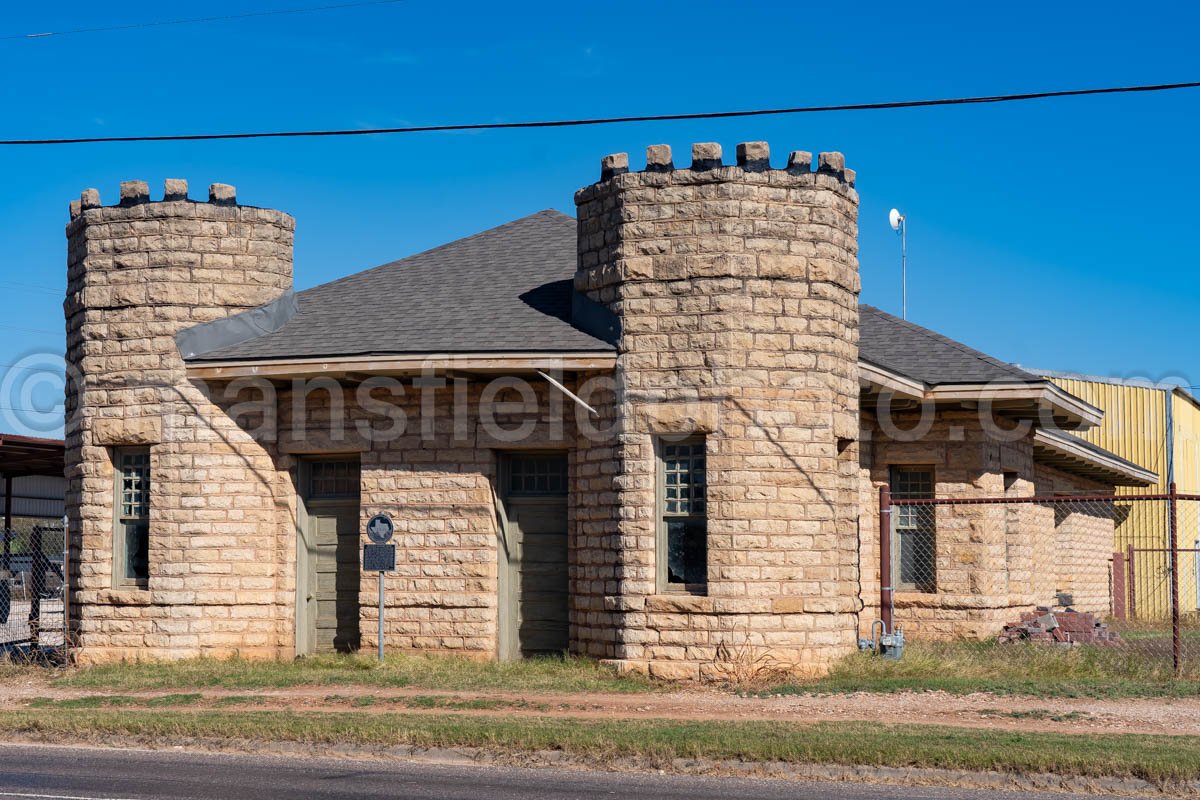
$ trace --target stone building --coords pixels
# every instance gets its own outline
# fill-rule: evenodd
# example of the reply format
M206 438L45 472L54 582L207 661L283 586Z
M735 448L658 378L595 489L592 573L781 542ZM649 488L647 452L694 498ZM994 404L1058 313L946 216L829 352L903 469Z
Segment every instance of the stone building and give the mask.
M877 486L898 481L959 493L1106 491L1154 479L1145 470L1057 431L1092 427L1101 414L1049 382L858 302L856 177L838 153L792 153L775 169L765 143L745 143L728 166L717 144L694 145L690 165L676 167L667 146L649 147L644 170L631 172L625 154L603 158L600 181L576 192L576 219L549 210L298 294L291 292L292 217L237 204L232 186L212 185L207 202L191 201L182 181L168 181L161 202L140 182L122 183L119 203L104 207L94 189L73 204L69 226L67 465L73 620L81 657L89 660L231 654L273 658L375 646L375 577L359 569L365 520L382 511L394 519L398 561L386 584L387 647L502 659L569 650L669 678L714 677L748 653L814 673L851 650L878 607ZM1102 546L1103 521L1039 519L1038 511L992 524L959 512L937 519L937 586L914 585L897 597L897 619L946 635L991 633L1017 610L1048 600L1069 581L1098 605L1108 596L1100 575L1040 569L1034 541L1060 541L1063 552ZM994 437L975 410L983 400L1001 420L1036 422L1019 437ZM917 440L903 433L905 416L934 408L932 426Z

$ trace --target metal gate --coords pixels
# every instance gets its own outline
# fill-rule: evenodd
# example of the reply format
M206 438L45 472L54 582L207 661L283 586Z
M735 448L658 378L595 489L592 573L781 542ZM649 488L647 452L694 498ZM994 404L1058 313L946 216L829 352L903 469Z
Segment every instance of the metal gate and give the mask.
M37 660L62 661L66 658L65 617L66 584L65 557L66 550L65 529L62 519L14 518L12 528L3 529L0 557L0 658L11 660Z

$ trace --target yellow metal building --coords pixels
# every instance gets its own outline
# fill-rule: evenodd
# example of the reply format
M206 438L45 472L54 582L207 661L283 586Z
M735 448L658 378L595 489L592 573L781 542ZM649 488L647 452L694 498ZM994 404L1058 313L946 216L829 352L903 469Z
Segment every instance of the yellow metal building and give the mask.
M1187 390L1174 384L1043 370L1036 371L1062 388L1105 412L1101 425L1076 435L1160 475L1158 485L1143 487L1117 487L1118 495L1164 494L1173 480L1181 494L1200 494L1200 402ZM1126 552L1128 548L1166 548L1168 544L1168 503L1150 501L1117 508L1125 519L1118 518L1114 551ZM1141 618L1162 618L1170 614L1169 559L1166 552L1136 552L1134 560L1134 593L1131 601ZM1181 613L1195 615L1200 606L1197 588L1200 583L1200 565L1195 550L1200 549L1200 502L1189 501L1178 503L1178 517L1179 579Z

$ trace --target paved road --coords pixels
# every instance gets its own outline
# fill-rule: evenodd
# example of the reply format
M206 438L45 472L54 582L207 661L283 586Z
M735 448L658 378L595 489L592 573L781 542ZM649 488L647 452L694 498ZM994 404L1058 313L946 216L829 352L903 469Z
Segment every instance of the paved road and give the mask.
M398 800L595 800L599 797L636 798L640 800L738 800L787 798L791 800L1042 800L1062 800L1063 794L1020 793L928 788L910 788L848 783L809 783L592 772L551 769L529 769L274 756L248 756L179 752L15 745L0 745L0 798L82 800L339 800L343 798L392 798Z

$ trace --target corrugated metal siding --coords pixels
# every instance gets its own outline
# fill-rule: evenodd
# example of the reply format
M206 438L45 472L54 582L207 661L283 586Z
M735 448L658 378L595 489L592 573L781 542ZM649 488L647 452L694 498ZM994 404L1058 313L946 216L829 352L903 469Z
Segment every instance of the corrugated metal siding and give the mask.
M1177 486L1181 492L1200 495L1200 407L1188 398L1175 394L1173 398L1173 412L1175 432L1175 474ZM1180 548L1192 548L1192 552L1180 553L1179 564L1181 595L1180 601L1181 611L1200 609L1200 555L1196 551L1200 546L1200 509L1195 502L1180 503L1178 540Z
M66 482L64 478L51 476L27 476L13 478L13 513L15 517L36 517L59 518L64 514L64 499ZM0 511L4 508L4 482L0 480Z
M1101 426L1077 435L1157 473L1160 481L1155 487L1118 487L1117 494L1163 493L1168 490L1166 411L1167 392L1156 388L1106 383L1075 378L1051 377L1052 381L1063 389L1105 411ZM1200 493L1200 408L1186 398L1171 392L1174 434L1175 480L1180 493ZM1165 548L1168 542L1167 503L1153 502L1131 506L1127 519L1117 525L1114 549L1124 550L1131 545L1136 548ZM1166 554L1138 553L1135 557L1135 579L1139 614L1164 616L1169 613L1169 573ZM1181 606L1183 610L1200 608L1197 586L1200 580L1196 555L1182 552L1179 559ZM1193 504L1184 504L1188 511L1180 514L1179 547L1184 548L1200 547L1200 515L1192 511Z
M1122 457L1159 474L1160 482L1158 486L1144 488L1124 487L1117 489L1120 494L1157 493L1166 491L1165 426L1164 391L1143 387L1118 385L1072 378L1055 378L1050 379L1066 391L1102 409L1105 413L1101 425L1077 435Z

